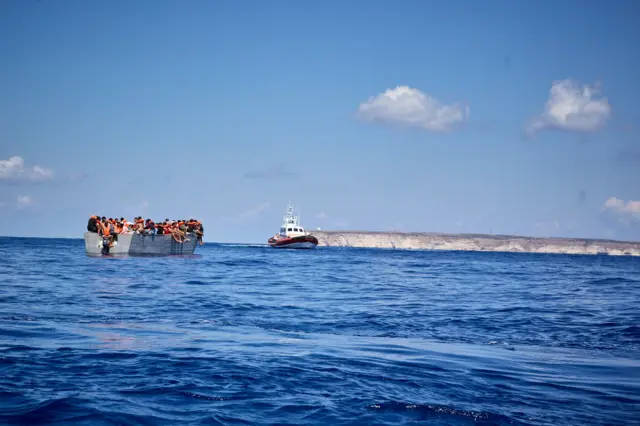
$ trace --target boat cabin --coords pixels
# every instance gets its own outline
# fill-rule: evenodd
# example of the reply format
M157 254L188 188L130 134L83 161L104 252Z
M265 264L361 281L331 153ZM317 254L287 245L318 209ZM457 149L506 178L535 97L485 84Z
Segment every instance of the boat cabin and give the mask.
M279 236L282 238L286 237L290 237L303 236L307 234L302 226L298 223L298 217L293 214L293 208L288 204L287 213L283 217L284 222L280 229Z
M289 226L287 227L282 227L280 230L280 236L287 237L291 237L303 235L307 235L306 234L303 228L299 226Z

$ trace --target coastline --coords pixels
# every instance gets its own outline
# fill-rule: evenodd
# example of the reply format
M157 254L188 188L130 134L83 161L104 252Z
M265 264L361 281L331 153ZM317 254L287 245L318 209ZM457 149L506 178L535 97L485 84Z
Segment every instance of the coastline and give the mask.
M558 254L596 255L628 256L640 257L640 241L631 241L589 238L547 237L535 237L511 235L483 234L459 234L428 232L363 231L349 230L339 231L309 231L318 238L318 247L341 247L413 250L466 251ZM32 239L55 240L73 240L84 241L83 237L48 237L16 236L2 235L0 239ZM205 240L205 244L232 245L249 245L269 246L265 243L209 241Z
M358 231L354 230L342 231L323 230L310 232L319 239L319 246L406 249L433 250L506 252L562 254L612 255L617 256L640 256L640 242L582 238L536 237L505 235L471 234L455 234L424 232L395 232L373 231Z

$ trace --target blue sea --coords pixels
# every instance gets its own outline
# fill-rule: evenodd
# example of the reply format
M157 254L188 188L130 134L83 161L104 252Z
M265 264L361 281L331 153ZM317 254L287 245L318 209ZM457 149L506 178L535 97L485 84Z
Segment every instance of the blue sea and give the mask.
M262 246L207 244L188 257L138 258L86 257L82 240L0 238L0 424L173 425L308 425L405 425L640 425L640 259L625 257L321 248L304 251L277 250Z

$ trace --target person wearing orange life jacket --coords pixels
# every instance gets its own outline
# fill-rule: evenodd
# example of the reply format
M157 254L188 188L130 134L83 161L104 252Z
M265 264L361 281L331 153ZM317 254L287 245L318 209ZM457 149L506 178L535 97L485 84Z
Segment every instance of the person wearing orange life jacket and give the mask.
M101 235L106 236L110 236L111 234L110 224L107 222L106 222L102 224L101 229Z
M170 232L175 241L179 243L184 243L186 240L185 235L179 228L179 224L178 222L174 222L170 225L169 230Z
M118 235L119 233L117 227L117 219L111 218L110 217L108 221L110 229L111 241L118 241Z
M144 232L144 220L139 216L134 218L134 222L132 225L132 230L136 233L140 234Z
M99 235L100 234L101 234L104 226L104 222L103 221L100 217L97 217L96 220L96 227Z
M100 230L99 234L103 236L104 237L108 237L109 241L109 246L112 247L113 239L113 230L112 226L107 220L103 218L103 220L101 223Z
M129 229L129 224L125 218L123 217L120 218L121 232L122 234L128 233Z
M194 219L193 222L193 226L192 228L194 233L196 234L198 243L201 245L205 244L204 243L203 239L204 231L202 224L198 221Z

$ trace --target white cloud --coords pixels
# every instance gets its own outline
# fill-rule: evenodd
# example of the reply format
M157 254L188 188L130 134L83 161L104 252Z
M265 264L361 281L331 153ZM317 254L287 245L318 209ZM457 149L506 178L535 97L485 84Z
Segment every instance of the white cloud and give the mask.
M626 202L622 200L615 197L610 197L605 203L602 210L607 210L622 215L629 215L636 216L640 217L640 201L636 201L630 200Z
M4 207L13 208L20 210L30 207L32 207L36 205L35 199L33 197L26 195L18 195L12 202L4 201L0 201L0 208L6 208Z
M14 156L6 160L0 160L0 180L19 182L39 182L49 180L53 178L54 174L52 170L36 165L30 168L25 168L24 161L20 156Z
M16 203L16 207L19 209L23 209L28 207L34 204L34 202L33 198L27 195L18 195L17 198Z
M323 220L328 218L328 215L324 212L320 212L315 215L315 217L316 219Z
M451 131L456 124L466 121L469 115L469 106L456 104L450 105L442 105L438 100L419 90L405 86L399 86L394 89L390 89L360 104L358 110L358 117L364 121L391 124L397 124L420 128L425 130L437 132Z
M568 79L554 82L550 90L550 95L545 105L544 112L539 116L532 119L528 124L527 131L530 135L542 130L553 129L576 132L594 132L599 130L605 125L611 114L611 108L607 99L597 95L601 92L597 86L581 85L575 81Z

